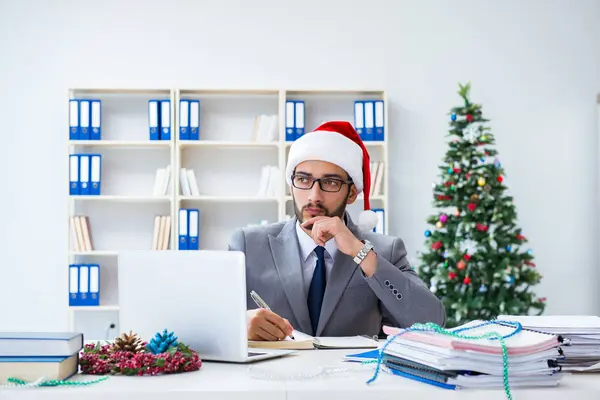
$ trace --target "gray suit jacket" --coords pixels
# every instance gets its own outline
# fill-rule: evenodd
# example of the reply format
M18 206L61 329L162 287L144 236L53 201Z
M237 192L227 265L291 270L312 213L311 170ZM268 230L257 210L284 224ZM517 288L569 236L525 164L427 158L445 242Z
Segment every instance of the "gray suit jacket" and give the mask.
M244 251L246 259L247 303L249 309L258 308L248 294L254 289L265 301L275 313L287 319L296 330L317 336L328 336L379 335L383 324L406 328L416 322L433 322L440 325L445 323L445 313L442 303L424 284L408 263L405 247L401 239L370 232L360 232L346 212L346 224L357 238L372 241L377 257L377 271L372 277L366 277L351 257L341 252L337 253L327 284L317 331L312 333L305 291L303 285L300 250L295 228L297 218L264 226L242 228L235 231L229 242L229 250Z

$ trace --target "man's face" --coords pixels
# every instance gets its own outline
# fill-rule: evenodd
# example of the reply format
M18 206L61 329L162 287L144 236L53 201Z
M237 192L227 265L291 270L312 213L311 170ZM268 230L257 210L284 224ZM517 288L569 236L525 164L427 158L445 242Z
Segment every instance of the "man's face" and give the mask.
M317 216L342 217L347 205L353 203L356 199L357 193L354 185L345 183L350 179L348 175L343 169L336 165L328 162L320 161L306 161L299 164L295 169L296 185L305 185L310 186L311 178L328 178L326 181L321 183L326 190L321 189L319 182L315 182L312 188L306 190L300 189L292 184L290 188L294 201L294 206L296 215L299 221L302 222ZM336 187L340 190L336 192L327 190L337 190Z

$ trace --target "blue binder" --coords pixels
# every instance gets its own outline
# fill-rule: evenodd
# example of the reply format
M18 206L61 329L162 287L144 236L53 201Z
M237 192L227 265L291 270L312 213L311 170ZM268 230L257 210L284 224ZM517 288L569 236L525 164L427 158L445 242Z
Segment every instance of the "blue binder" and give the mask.
M189 100L180 99L179 120L179 140L189 140L190 136L190 104Z
M78 297L80 305L87 305L89 300L88 301L89 293L89 266L86 264L79 264L78 267L79 271L78 286Z
M79 140L90 140L91 136L90 129L90 116L91 106L89 100L80 100L79 103L80 107L79 107L80 129Z
M286 124L285 123L286 132L286 136L285 134L286 141L293 141L296 139L295 130L295 106L294 101L287 100L286 103L286 113L285 118Z
M69 140L79 140L79 103L77 99L71 99L69 102L69 118L70 122L69 133Z
M99 306L100 302L100 268L98 264L88 264L89 270L89 294L88 299L85 305L92 306Z
M91 187L90 192L91 195L99 195L101 194L102 156L99 154L93 154L88 156L91 158L90 165L90 183Z
M70 177L69 188L69 195L80 195L80 187L79 168L80 164L79 159L79 155L75 154L71 154L69 157L69 173Z
M82 154L83 155L79 155L79 188L81 195L91 195L90 174L90 156Z
M102 105L101 100L91 100L91 129L90 140L101 140L102 111Z
M363 141L373 141L375 138L375 128L374 130L375 118L374 112L375 110L374 105L374 101L364 101L364 133L363 138L362 136Z
M378 218L378 222L376 226L373 228L373 232L378 233L385 234L385 213L384 209L380 208L376 208L371 210L376 214Z
M77 306L81 305L79 298L79 265L75 264L70 264L69 267L69 306Z
M189 118L190 140L199 140L200 132L200 104L199 100L190 100L189 105L190 109Z
M199 250L199 209L188 209L188 250Z
M384 141L384 134L385 126L384 128L385 123L384 114L384 104L383 100L378 100L374 102L375 113L374 111L375 117L375 127L374 140L379 141Z
M170 100L160 100L160 115L159 117L161 130L160 131L160 140L164 140L168 141L171 140L171 119Z
M364 101L357 100L354 104L354 127L360 138L364 141Z
M180 209L179 211L178 220L179 230L178 234L179 238L178 244L179 242L178 249L181 250L188 250L188 209Z
M304 101L295 101L295 139L297 139L304 135L305 131L305 105Z
M159 100L149 100L148 105L148 116L149 132L149 136L150 140L160 140L159 129L160 129L159 124Z

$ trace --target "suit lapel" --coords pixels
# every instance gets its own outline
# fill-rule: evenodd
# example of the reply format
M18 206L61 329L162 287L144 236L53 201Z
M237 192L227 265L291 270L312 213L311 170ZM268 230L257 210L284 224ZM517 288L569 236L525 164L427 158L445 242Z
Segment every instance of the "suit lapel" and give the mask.
M354 262L352 257L338 251L329 279L328 279L317 329L316 336L321 335L349 282L353 275L360 267ZM362 239L357 227L351 220L346 212L346 224L349 229L358 239Z
M269 236L269 241L276 268L284 290L295 317L299 325L294 327L297 330L308 333L312 331L306 298L304 292L298 240L296 235L295 228L296 218L294 217L287 222L277 237Z

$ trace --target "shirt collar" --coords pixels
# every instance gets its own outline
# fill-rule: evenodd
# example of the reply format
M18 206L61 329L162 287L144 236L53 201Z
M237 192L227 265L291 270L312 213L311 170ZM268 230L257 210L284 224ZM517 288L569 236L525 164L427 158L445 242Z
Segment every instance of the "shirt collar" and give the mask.
M306 261L317 245L315 243L311 236L310 236L300 227L300 223L298 220L296 223L296 231L299 242L301 255L302 257L302 262L306 262ZM332 238L325 243L325 249L327 254L334 260L337 253L338 249L336 241Z

